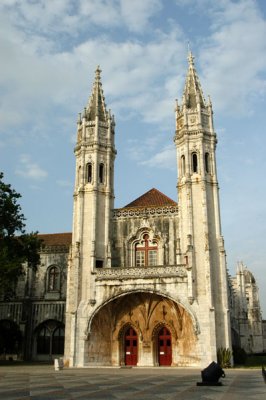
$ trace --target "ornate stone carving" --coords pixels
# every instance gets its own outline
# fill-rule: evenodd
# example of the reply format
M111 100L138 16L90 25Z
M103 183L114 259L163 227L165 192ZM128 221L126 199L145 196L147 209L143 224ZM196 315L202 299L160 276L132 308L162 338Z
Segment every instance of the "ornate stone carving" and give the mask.
M128 208L114 210L113 214L114 218L118 218L145 217L151 216L170 215L177 215L178 213L178 206L167 206L165 207L154 207L146 208L126 209Z
M182 279L187 278L187 273L183 264L178 266L168 266L146 267L139 267L121 268L119 267L115 268L97 269L96 274L97 275L96 280L120 279L141 278L145 278L149 277L153 278L160 277L178 277Z

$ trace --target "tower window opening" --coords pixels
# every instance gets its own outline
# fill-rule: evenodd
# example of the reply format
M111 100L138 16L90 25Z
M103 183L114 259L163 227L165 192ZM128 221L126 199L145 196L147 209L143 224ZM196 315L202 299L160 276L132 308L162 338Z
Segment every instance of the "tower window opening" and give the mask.
M197 173L198 171L198 160L197 155L196 153L192 153L192 171L193 173Z
M92 165L91 163L87 163L86 168L86 179L87 183L91 183L92 181Z
M81 166L78 167L77 176L77 186L80 186L81 184Z
M99 166L99 183L104 183L104 165L102 162Z
M185 157L183 154L181 157L181 175L184 176L186 172L185 167Z
M209 163L209 153L205 153L205 169L208 174L210 172Z
M109 183L112 189L113 185L113 173L112 168L111 166L109 172L110 176L109 174L110 179L109 177Z

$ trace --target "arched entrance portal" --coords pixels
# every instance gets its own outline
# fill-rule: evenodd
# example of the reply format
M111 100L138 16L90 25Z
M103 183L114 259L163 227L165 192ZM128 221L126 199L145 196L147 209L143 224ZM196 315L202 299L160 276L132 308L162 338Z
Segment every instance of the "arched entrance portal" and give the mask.
M198 365L198 346L191 316L184 307L170 299L154 293L136 292L114 299L99 309L92 318L84 350L84 365L122 365L155 366L162 365L181 366Z
M132 327L130 327L126 330L125 335L125 346L124 344L125 352L125 365L132 366L137 365L138 347L137 345L138 339L137 335L135 331Z
M164 327L159 331L158 336L158 362L160 366L170 366L172 363L172 345L171 334L169 330L165 327Z

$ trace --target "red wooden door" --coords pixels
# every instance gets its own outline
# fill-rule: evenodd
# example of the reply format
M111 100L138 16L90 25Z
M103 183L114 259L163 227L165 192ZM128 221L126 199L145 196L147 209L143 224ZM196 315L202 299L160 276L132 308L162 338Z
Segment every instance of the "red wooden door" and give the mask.
M137 343L138 339L137 335L135 331L131 326L130 328L128 328L125 334L125 365L137 365Z
M167 366L171 365L172 361L172 351L171 338L171 334L167 328L163 327L159 332L158 339L158 347L159 365L166 366Z

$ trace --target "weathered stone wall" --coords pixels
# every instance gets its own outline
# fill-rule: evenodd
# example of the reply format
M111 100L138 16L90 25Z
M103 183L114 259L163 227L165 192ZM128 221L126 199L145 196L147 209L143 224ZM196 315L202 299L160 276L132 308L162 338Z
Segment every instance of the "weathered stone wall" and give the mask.
M176 265L177 240L179 236L178 225L178 214L177 207L154 207L140 210L128 209L115 210L112 227L112 266L117 267L130 267L135 266L134 259L134 241L141 231L152 232L158 243L158 265Z
M50 326L53 321L54 326L60 325L64 327L65 319L66 277L67 268L68 246L58 246L43 246L40 255L40 263L35 271L29 269L25 264L24 269L25 273L19 279L15 297L6 302L0 301L0 320L6 320L11 321L17 325L21 333L22 340L18 350L19 354L16 355L20 358L29 359L49 359L49 355L42 356L37 354L36 340L38 331L45 321L50 321ZM53 266L58 267L59 275L58 274L59 283L58 290L53 291L49 291L47 275L49 268Z

